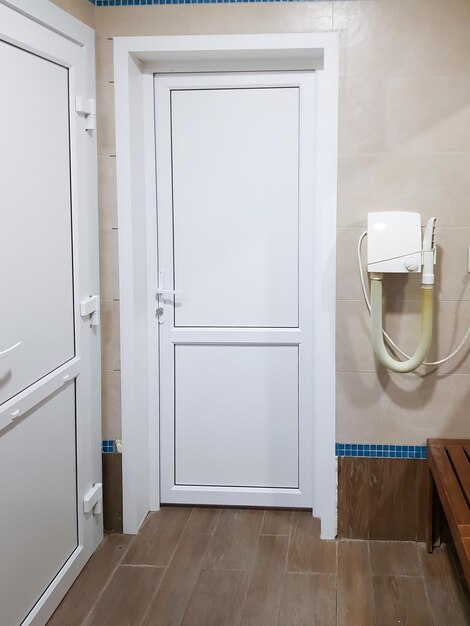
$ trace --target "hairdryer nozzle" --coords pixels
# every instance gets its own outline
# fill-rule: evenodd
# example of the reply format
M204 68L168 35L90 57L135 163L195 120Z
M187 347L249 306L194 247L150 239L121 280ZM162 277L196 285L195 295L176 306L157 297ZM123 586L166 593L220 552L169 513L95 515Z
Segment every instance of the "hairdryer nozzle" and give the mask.
M423 245L422 247L423 251L430 251L434 249L435 245L434 239L435 233L436 218L434 217L429 219L425 228L423 239Z

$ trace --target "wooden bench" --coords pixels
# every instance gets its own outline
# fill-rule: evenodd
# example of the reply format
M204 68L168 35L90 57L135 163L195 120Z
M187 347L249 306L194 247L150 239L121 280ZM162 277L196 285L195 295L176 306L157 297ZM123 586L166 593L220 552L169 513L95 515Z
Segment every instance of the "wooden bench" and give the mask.
M442 509L446 517L463 571L469 588L470 588L470 446L470 440L430 439L427 442L427 453L429 472L428 503L428 512L426 528L426 541L428 552L432 552L434 546L440 542L440 519Z

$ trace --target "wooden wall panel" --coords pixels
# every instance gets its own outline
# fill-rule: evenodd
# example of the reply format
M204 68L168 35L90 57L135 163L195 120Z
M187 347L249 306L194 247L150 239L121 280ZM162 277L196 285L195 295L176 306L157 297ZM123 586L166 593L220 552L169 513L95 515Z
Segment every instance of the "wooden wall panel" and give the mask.
M340 537L360 539L367 539L369 532L369 459L348 457L341 457L339 461L338 502L338 532Z
M412 459L339 457L338 518L338 536L342 538L413 541L424 541L425 500L426 496L426 474L427 464L425 460Z
M123 533L123 512L122 493L122 454L104 453L102 457L103 487L103 501L104 529L106 533Z

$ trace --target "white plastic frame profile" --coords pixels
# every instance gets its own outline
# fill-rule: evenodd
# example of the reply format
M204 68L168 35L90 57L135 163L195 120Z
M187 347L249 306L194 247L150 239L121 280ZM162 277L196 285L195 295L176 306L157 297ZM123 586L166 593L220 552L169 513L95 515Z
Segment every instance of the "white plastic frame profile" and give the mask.
M157 275L156 193L153 91L153 74L160 72L318 70L316 97L316 168L314 172L316 194L315 211L316 228L322 233L314 252L315 276L314 299L322 303L313 332L315 350L313 383L314 403L313 430L313 511L321 520L321 537L331 539L336 535L335 385L335 325L336 206L339 62L338 57L338 32L300 34L128 37L114 38L118 215L119 225L121 386L122 420L124 533L136 533L148 511L159 509L159 453L158 326L155 316Z

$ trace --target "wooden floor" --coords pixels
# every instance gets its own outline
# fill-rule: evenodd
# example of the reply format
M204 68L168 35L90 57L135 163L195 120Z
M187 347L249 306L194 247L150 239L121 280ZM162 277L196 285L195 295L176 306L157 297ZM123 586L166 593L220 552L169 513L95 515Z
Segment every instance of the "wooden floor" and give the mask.
M423 544L403 542L320 541L318 520L303 512L168 507L149 515L137 537L108 534L49 622L49 626L151 626L277 626L387 626L396 624L412 626L470 626L470 609L462 579L451 548L444 546L428 555Z

